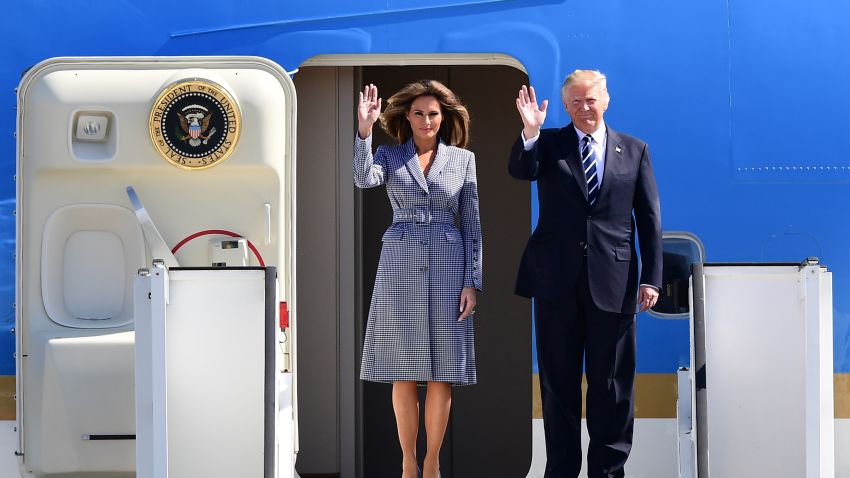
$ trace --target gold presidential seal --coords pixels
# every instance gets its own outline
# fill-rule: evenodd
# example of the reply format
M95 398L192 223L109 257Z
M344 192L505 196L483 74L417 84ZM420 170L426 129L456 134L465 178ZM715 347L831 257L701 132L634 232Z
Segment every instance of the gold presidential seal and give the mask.
M222 163L233 151L240 135L241 118L238 106L233 98L223 87L207 80L192 79L179 81L165 88L156 99L150 114L149 125L150 136L156 149L168 162L183 169L194 170L208 168Z

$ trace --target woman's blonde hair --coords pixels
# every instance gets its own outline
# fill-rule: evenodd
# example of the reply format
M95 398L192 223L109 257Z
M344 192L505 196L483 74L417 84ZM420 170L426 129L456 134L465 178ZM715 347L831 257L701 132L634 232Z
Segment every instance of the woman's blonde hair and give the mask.
M443 120L437 135L444 142L449 145L465 148L469 141L469 114L467 109L450 89L438 81L425 79L409 84L387 100L387 106L380 118L382 128L400 144L406 143L412 136L412 129L406 117L414 100L422 96L432 96L440 103Z

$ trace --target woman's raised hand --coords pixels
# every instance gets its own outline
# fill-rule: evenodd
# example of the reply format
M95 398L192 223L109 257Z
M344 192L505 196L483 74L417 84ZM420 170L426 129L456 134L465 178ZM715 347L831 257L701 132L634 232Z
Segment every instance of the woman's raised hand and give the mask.
M381 110L381 100L378 96L378 90L375 85L370 84L365 86L363 91L359 93L358 114L358 132L361 139L366 139L371 133L373 124L378 120Z
M519 113L524 125L523 132L526 140L533 138L538 134L545 120L548 100L544 100L538 108L538 106L535 92L533 87L527 87L523 85L520 90L516 103Z

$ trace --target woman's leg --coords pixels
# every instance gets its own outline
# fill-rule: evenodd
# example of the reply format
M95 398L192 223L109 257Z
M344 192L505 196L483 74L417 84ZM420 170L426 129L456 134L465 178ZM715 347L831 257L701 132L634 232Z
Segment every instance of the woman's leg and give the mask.
M423 478L437 478L439 474L439 455L444 436L451 407L451 401L452 395L451 384L443 382L429 382L427 392L425 404L425 423L427 439L427 451L423 466Z
M417 478L416 445L419 421L419 406L416 382L398 381L393 383L392 399L397 425L399 440L403 454L403 478Z

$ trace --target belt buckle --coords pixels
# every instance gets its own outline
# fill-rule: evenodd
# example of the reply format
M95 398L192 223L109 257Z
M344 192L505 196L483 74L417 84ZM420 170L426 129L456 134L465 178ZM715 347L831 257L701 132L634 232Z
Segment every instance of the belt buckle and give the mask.
M415 222L418 223L426 224L430 222L430 211L427 209L415 209L413 212L413 217Z

